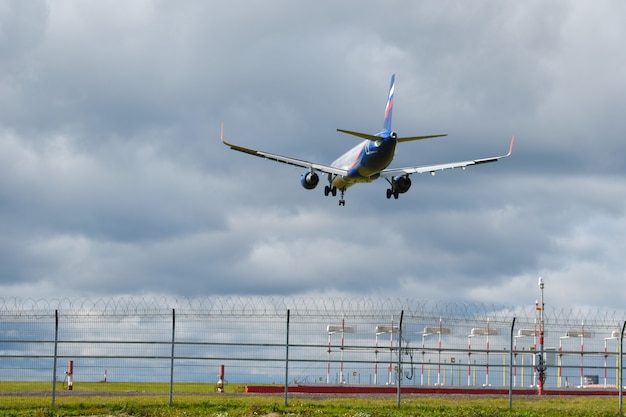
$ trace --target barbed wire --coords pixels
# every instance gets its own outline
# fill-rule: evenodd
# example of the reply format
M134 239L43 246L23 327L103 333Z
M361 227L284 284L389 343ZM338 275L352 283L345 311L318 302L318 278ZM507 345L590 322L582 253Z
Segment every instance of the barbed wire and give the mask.
M509 323L514 316L520 323L533 323L538 317L534 306L514 307L494 304L408 299L378 298L319 297L230 297L187 298L183 297L136 297L36 299L30 298L0 298L0 315L11 316L54 315L56 310L61 314L98 315L169 315L173 310L182 315L283 316L288 309L293 316L309 316L332 317L343 316L374 317L399 316L400 312L404 312L405 317L416 317L435 320L443 316L448 322L473 320ZM625 311L579 308L570 308L552 309L546 308L545 313L546 322L563 325L612 326L618 327L626 318Z

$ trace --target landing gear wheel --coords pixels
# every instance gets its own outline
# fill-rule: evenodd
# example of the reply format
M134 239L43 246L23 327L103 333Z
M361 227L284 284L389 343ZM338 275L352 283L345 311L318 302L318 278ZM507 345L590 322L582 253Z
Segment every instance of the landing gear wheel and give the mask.
M390 199L393 195L394 199L398 199L399 195L399 191L391 188L390 188L386 190L386 195L387 199Z
M324 191L324 195L327 196L331 193L333 197L335 197L337 193L337 188L334 186L325 186Z
M340 190L341 194L341 195L339 202L340 207L341 206L345 206L345 202L344 197L345 188ZM335 190L336 192L336 188L334 186Z

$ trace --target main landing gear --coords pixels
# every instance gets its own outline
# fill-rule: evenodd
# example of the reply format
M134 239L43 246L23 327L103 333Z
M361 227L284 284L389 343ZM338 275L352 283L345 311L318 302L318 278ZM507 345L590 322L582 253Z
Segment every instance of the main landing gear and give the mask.
M387 199L390 199L392 195L395 198L393 199L398 199L399 195L399 191L391 188L390 188L386 190L386 195Z
M332 186L326 185L324 191L324 195L327 196L331 193L333 197L337 195L337 187L330 185ZM345 206L345 202L344 197L345 188L341 189L340 190L340 196L339 205L341 206Z
M390 199L393 195L394 199L398 199L399 195L405 193L410 189L411 185L411 181L408 175L396 177L390 178L385 178L391 187L386 190L386 195L387 199Z

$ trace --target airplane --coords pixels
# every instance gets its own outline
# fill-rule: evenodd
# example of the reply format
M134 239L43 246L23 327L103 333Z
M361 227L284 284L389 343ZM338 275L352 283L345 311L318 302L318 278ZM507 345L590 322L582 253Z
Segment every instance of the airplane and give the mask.
M358 137L364 140L346 152L329 165L322 164L252 149L227 142L224 138L224 125L222 121L221 136L221 141L231 149L259 157L307 169L301 176L301 185L309 191L316 188L320 180L318 172L327 176L328 184L324 189L324 195L336 196L339 189L340 193L339 206L345 206L344 194L347 188L358 183L369 183L381 177L387 180L389 187L386 192L387 200L391 198L398 199L399 195L407 192L411 186L410 174L430 172L432 176L438 171L449 169L460 168L464 169L468 166L494 162L511 155L514 143L514 136L512 137L508 153L500 156L456 162L431 165L415 166L400 168L387 168L394 159L397 143L447 136L447 134L405 137L398 137L397 133L391 129L392 113L394 101L395 83L395 74L392 74L390 87L385 108L383 129L375 135L342 129L337 129L338 132Z

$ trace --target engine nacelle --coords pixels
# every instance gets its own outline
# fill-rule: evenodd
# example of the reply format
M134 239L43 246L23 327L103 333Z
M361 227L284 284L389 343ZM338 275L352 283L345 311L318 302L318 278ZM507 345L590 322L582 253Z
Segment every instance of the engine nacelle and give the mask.
M307 172L301 176L301 180L300 181L302 185L305 189L310 190L315 189L319 182L319 176L314 172Z
M391 138L393 139L397 139L397 133L394 131L392 131L390 135Z
M410 189L411 185L411 181L409 177L407 176L400 176L398 177L394 177L393 182L393 189L399 193L405 193Z

